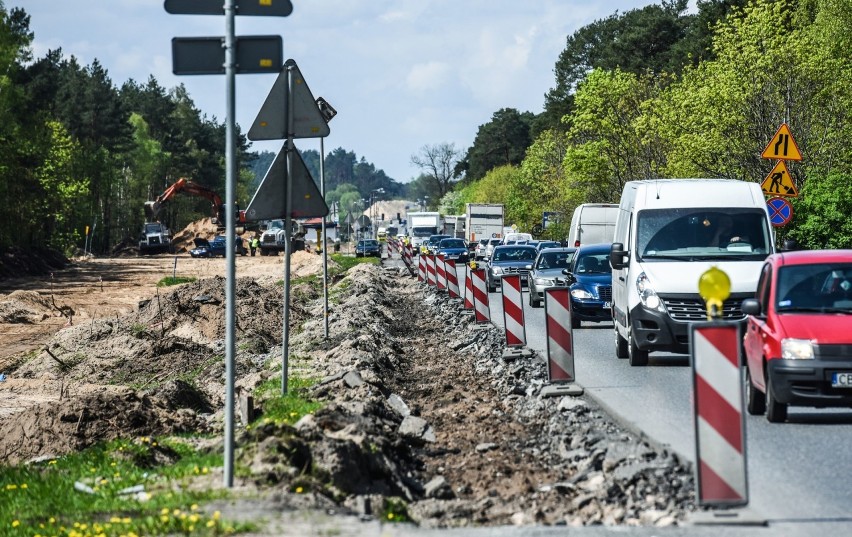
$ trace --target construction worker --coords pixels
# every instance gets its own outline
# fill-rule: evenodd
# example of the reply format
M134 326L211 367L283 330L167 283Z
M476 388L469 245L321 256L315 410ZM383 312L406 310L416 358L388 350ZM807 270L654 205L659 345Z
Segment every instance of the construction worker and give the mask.
M256 232L255 235L251 238L249 242L250 248L250 254L251 256L255 256L256 251L259 246L260 242L259 236L258 236Z

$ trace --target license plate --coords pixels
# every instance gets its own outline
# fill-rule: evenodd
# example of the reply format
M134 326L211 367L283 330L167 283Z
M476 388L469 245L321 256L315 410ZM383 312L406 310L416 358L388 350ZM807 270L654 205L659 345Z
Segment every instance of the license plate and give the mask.
M611 307L611 302L604 302L603 308L606 309L610 309Z
M832 373L832 387L845 388L852 388L852 373L847 372L841 373Z

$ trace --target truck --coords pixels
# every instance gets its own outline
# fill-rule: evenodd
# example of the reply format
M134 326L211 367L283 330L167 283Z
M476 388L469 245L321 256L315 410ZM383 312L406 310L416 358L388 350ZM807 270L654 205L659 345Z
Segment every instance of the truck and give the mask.
M465 238L466 228L465 221L466 223L466 215L448 215L444 217L444 226L443 233L454 238Z
M276 219L268 222L266 231L265 229L260 238L260 243L259 247L261 256L277 256L279 252L286 252L285 221L282 219ZM295 220L291 222L291 232L290 236L293 249L292 251L303 250L305 247L305 230Z
M485 239L502 238L504 231L504 206L501 204L486 204L466 203L466 225L464 237L468 242L476 242Z
M420 246L429 239L430 236L438 234L443 231L443 219L439 212L409 212L407 215L407 223L411 239L411 243L415 251L419 251Z
M144 224L138 245L139 251L139 255L151 255L161 253L173 253L172 235L169 229L163 224L159 222L149 222Z

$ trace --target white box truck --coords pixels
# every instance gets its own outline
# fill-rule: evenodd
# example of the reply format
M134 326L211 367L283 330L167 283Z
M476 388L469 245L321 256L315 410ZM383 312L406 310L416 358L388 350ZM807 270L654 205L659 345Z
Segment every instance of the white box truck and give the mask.
M568 239L568 246L578 247L585 245L604 243L611 243L614 236L615 224L619 209L619 204L588 203L579 205L573 212Z
M469 242L476 242L486 239L494 238L498 239L503 237L504 219L504 206L501 204L482 204L466 203L466 226L464 238Z
M723 303L721 315L724 321L742 321L741 301L754 296L764 259L774 251L774 239L764 196L759 183L719 179L668 179L626 182L621 198L610 257L612 272L612 311L615 330L615 349L617 358L628 358L632 366L646 365L650 351L688 353L691 322L707 320L706 306L698 291L698 283L702 274L714 266L726 273L731 281L730 297Z
M409 212L407 215L407 226L409 231L414 252L419 252L421 244L427 241L430 236L439 234L443 232L443 220L439 212Z

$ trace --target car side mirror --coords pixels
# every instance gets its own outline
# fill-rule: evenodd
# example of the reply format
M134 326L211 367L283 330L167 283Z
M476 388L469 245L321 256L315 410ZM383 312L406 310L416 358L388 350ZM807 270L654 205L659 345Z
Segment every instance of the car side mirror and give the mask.
M760 303L757 299L753 298L743 299L741 306L742 312L748 315L759 316L761 315L761 308Z
M565 278L567 285L572 285L577 282L576 276L568 269L566 268L561 271Z
M614 269L622 269L626 267L629 260L629 252L625 251L623 243L613 243L610 250L609 259L610 266Z

